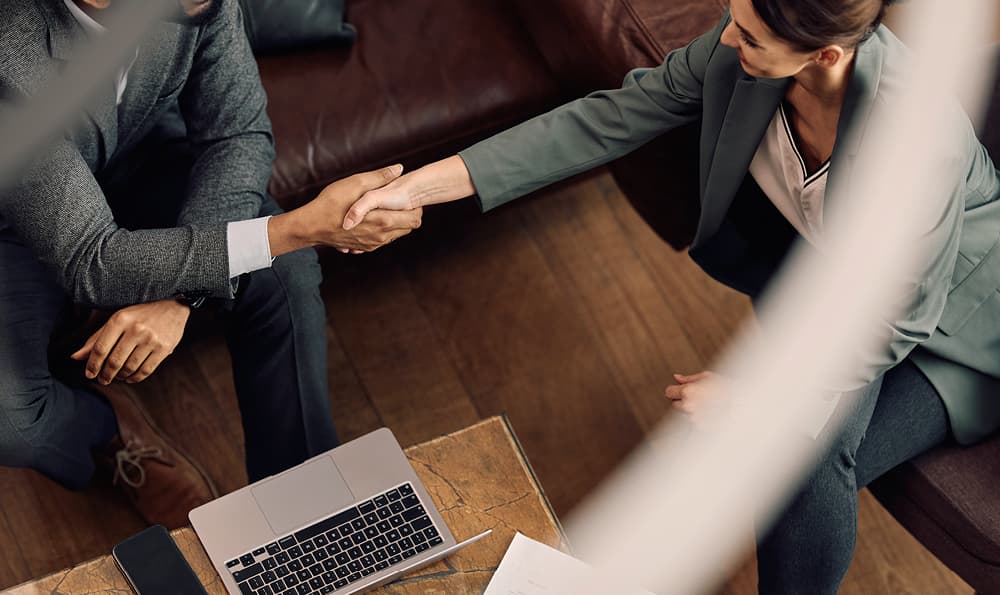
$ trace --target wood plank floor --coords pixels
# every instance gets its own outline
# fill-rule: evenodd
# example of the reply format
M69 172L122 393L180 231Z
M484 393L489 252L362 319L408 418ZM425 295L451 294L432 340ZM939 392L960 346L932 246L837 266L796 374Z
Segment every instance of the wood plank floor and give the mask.
M324 295L328 311L329 375L337 428L345 440L387 424L405 446L419 442L505 411L558 514L566 515L670 410L661 395L671 372L705 368L750 311L747 300L707 279L684 254L671 251L642 222L603 170L481 217L471 202L429 210L422 231L376 254L352 257L326 252ZM103 481L80 493L69 493L32 471L0 468L0 589L110 551L113 544L143 527L122 497ZM228 356L221 340L209 335L188 341L141 390L159 423L200 459L224 492L243 486L242 443ZM968 593L972 592L891 519L866 491L862 496L859 546L843 593ZM754 594L755 573L750 555L719 593Z

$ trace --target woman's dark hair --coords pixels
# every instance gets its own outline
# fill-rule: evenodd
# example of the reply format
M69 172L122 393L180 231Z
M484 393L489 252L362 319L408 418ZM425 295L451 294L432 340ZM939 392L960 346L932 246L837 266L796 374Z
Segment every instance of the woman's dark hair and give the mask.
M803 51L811 51L831 45L839 45L846 48L852 48L870 36L881 23L890 4L894 4L897 0L752 0L754 7L761 18L775 34Z

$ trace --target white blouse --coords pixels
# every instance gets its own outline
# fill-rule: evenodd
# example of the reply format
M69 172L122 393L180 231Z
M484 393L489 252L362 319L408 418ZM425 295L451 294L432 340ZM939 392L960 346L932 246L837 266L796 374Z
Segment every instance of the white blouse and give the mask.
M818 245L823 225L823 207L829 167L829 159L812 174L807 172L805 162L795 143L789 120L782 105L777 111L763 137L750 166L749 171L758 185L779 211L800 234L813 245Z

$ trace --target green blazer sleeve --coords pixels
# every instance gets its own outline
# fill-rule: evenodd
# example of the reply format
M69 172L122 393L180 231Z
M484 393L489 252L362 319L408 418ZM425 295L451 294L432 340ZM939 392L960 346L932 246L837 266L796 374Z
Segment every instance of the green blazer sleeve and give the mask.
M697 119L701 110L703 85L707 65L720 42L721 33L728 22L728 14L715 28L684 47L670 53L659 67L631 70L620 89L594 92L479 143L459 153L469 170L483 210L488 210L547 185L616 159L672 128Z

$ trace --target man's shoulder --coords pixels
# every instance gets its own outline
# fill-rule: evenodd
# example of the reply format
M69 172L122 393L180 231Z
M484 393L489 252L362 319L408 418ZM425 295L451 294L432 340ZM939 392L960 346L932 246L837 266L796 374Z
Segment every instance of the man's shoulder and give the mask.
M44 76L45 66L52 61L48 49L48 26L39 2L59 2L63 0L3 0L3 17L0 21L0 82L5 87L12 87L25 91L33 87L35 82Z

